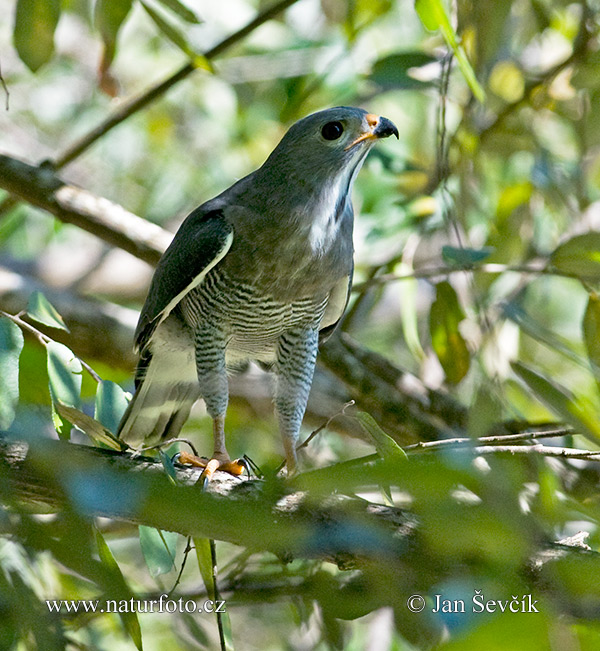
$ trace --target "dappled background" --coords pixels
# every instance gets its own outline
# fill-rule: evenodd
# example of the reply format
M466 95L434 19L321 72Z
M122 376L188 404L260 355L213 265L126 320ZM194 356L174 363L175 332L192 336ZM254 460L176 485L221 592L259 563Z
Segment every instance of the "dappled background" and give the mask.
M258 549L252 507L240 525L239 539L227 532L215 548L233 643L237 649L398 649L427 648L594 649L599 644L598 484L600 325L600 90L600 3L551 0L476 1L290 0L231 42L224 41L271 6L268 2L183 0L0 0L0 153L37 167L28 178L0 159L0 309L14 318L0 318L0 428L9 440L68 439L89 445L89 422L56 406L59 402L95 418L112 432L133 385L133 329L150 280L161 234L148 255L132 255L91 225L70 224L43 183L52 174L94 195L73 210L101 214L100 197L171 231L196 207L260 165L291 123L311 112L335 105L358 105L394 121L401 135L374 148L355 184L355 287L341 331L322 350L303 435L328 422L302 451L303 469L325 469L303 480L316 505L338 493L409 512L418 524L409 541L378 529L354 514L335 536L309 528L311 542L294 549L293 559ZM64 518L31 518L14 499L14 485L2 481L0 488L11 508L0 517L0 647L33 648L129 649L141 644L137 618L93 615L49 616L44 599L111 598L112 593L150 598L173 589L182 565L187 537L104 518L91 525L71 503ZM232 400L227 419L228 447L234 456L248 455L277 487L263 497L272 506L287 492L273 476L283 458L265 373L253 367L231 379ZM218 648L215 617L204 615L139 615L144 649ZM534 592L540 614L412 614L405 606L412 593L470 600L476 588L495 600ZM191 554L174 593L200 598L209 591ZM210 421L199 404L183 432L205 454L210 446ZM543 564L538 555L581 530L589 534L583 546ZM400 445L460 437L476 443L414 448L407 461L365 412ZM136 109L130 102L182 69L181 79ZM121 118L88 139L89 133L121 110ZM72 550L74 537L86 541L85 553ZM368 459L349 468L335 464L362 457ZM111 446L110 437L98 435L95 444Z

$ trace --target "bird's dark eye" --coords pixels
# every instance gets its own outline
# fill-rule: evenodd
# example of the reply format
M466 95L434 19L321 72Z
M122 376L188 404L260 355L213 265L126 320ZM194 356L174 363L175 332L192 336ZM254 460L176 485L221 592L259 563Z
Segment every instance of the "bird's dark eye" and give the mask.
M344 130L343 125L337 121L325 123L321 131L321 134L325 140L330 140L330 141L338 139L342 134Z

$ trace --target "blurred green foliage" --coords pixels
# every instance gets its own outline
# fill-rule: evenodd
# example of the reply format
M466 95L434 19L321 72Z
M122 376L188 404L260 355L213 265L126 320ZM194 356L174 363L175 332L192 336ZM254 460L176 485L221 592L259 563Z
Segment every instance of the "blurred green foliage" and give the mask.
M344 329L359 342L421 379L428 389L446 391L469 409L467 431L451 428L453 436L480 436L556 420L571 426L548 445L597 450L600 436L600 317L598 303L600 239L600 3L596 0L479 0L396 2L389 0L300 0L209 61L203 54L269 6L257 0L132 0L0 0L1 74L9 110L0 112L0 150L28 161L59 160L66 149L130 98L191 63L195 72L97 140L60 172L63 177L171 229L192 209L262 163L290 123L312 111L339 104L361 105L396 122L401 142L384 142L372 153L356 183L356 285ZM29 439L35 463L71 505L58 516L37 516L16 501L3 469L0 476L0 649L185 649L218 648L215 618L206 614L51 614L45 599L151 599L172 589L187 553L186 539L161 529L195 527L195 534L238 539L240 546L217 542L220 581L228 607L233 645L241 649L583 649L600 649L599 461L550 458L537 453L475 456L468 447L409 454L408 459L367 414L365 442L323 433L308 445L304 471L291 486L274 477L280 461L274 423L251 405L236 404L228 413L228 440L233 454L248 453L266 472L260 501L225 501L173 484L168 456L162 454L167 476L158 479L99 471L76 456L54 454L42 444L47 437L81 439L83 430L99 445L118 448L111 435L126 403L127 375L101 358L80 360L70 347L53 339L65 324L41 292L25 307L30 323L48 326L43 337L0 317L0 426L7 437ZM140 307L150 274L83 232L0 193L0 267L115 305ZM206 538L196 538L201 571L188 560L174 592L199 602L213 591ZM406 508L418 524L408 538L356 508L355 498ZM494 602L532 594L540 613L470 612L475 590ZM590 551L573 551L541 564L541 549L580 530L588 531ZM271 511L293 488L302 488L312 504L296 518L274 522ZM102 507L123 519L136 503L148 526L140 530L118 520L91 522L85 514ZM316 526L309 513L344 495L343 510ZM184 431L205 449L210 425L198 414ZM466 612L434 612L437 596L466 603ZM426 610L413 614L406 605L412 594L425 596ZM8 293L0 281L0 310Z

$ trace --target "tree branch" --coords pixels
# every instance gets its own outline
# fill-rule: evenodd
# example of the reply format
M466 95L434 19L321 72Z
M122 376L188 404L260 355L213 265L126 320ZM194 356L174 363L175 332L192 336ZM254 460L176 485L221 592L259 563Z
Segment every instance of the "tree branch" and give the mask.
M342 380L359 407L369 412L382 427L393 434L400 444L414 443L420 440L427 440L452 436L456 429L465 429L468 410L447 393L427 388L414 376L401 370L384 357L364 348L345 333L331 337L320 349L319 361Z
M44 166L35 167L12 157L0 155L0 187L26 201L51 213L64 222L73 224L128 252L152 265L156 265L162 254L174 235L160 227L129 212L119 205L75 186L67 184L54 174L52 170Z
M172 483L159 462L103 449L47 439L27 442L0 440L0 495L4 503L16 508L22 503L49 511L74 509L80 514L91 517L102 516L177 532L187 536L203 536L242 545L256 551L269 551L289 560L296 557L315 558L334 562L339 566L347 567L359 559L383 553L401 553L415 529L416 519L400 509L369 503L363 500L340 496L334 497L321 504L316 504L304 493L287 491L284 484L274 491L272 485L266 494L264 481L234 478L217 472L206 493L194 485L202 472L198 469L178 468L176 474L180 486ZM353 525L370 532L370 542L355 542L345 534ZM326 523L328 530L327 540L319 539L319 532Z
M399 561L423 564L428 552L419 541L419 522L413 514L404 510L338 494L314 495L294 487L304 482L267 481L236 478L217 472L204 492L195 485L202 471L191 468L176 468L176 485L167 476L161 464L147 458L50 439L37 439L27 442L0 439L0 500L14 512L57 511L88 517L101 516L192 536L208 537L244 546L249 552L270 551L286 561L296 558L313 558L335 563L342 569L361 567L368 568L371 561L386 562L400 572ZM527 564L535 582L539 581L539 569L549 561L558 560L571 550L591 553L584 540L587 534L581 532L575 539L541 544ZM10 533L11 518L4 518L3 533Z
M137 311L110 303L77 296L68 291L51 288L29 277L0 266L0 309L9 313L16 314L26 309L30 295L35 291L41 291L57 309L68 325L70 333L41 326L37 326L44 332L51 333L52 338L68 346L80 357L90 360L101 360L113 367L131 371L135 366L135 356L133 352L133 335L138 317Z
M125 102L113 114L60 154L53 163L54 169L59 169L73 160L77 157L97 140L115 127L165 93L172 87L197 69L193 61L189 61L175 73L163 81L152 87L137 97ZM204 58L211 59L216 57L266 22L299 0L281 0L262 12L238 31L224 39L204 54Z

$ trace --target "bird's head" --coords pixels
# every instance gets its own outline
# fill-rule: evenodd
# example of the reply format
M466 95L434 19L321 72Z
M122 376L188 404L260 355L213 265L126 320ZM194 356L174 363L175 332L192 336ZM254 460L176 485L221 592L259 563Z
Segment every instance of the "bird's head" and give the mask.
M398 129L389 119L369 113L363 109L351 107L335 107L312 114L296 122L286 133L265 164L270 171L284 170L290 181L296 180L307 186L323 183L325 179L353 178L360 167L372 145L378 140L393 135L398 136Z

